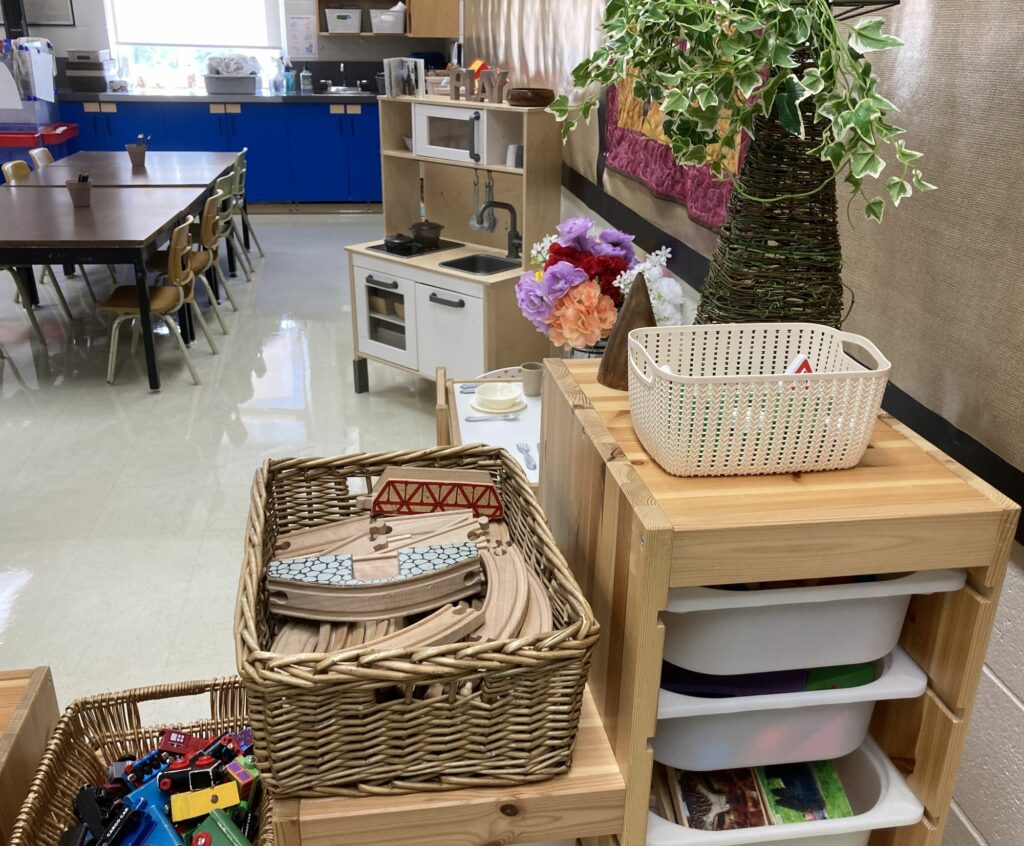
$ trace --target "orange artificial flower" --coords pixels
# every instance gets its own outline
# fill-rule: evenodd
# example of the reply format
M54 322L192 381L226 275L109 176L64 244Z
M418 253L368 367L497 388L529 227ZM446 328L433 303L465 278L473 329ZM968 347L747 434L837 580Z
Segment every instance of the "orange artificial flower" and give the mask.
M553 343L567 348L591 346L609 335L617 317L617 311L611 298L601 293L600 285L595 280L588 280L573 288L555 302L549 322L551 327L549 337Z

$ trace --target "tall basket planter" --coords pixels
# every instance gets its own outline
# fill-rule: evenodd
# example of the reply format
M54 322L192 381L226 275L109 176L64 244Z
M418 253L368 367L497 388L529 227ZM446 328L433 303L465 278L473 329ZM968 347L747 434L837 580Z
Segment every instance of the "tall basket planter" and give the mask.
M127 755L138 756L156 747L160 730L171 727L204 736L239 730L249 724L242 681L236 677L210 681L197 681L112 692L76 700L67 709L51 737L15 824L8 846L57 846L64 831L78 823L72 810L72 801L84 784L103 785L106 781L105 766ZM210 716L202 721L181 725L144 726L140 713L139 704L208 694ZM260 804L261 822L256 846L272 846L272 799L265 792Z
M821 123L814 124L813 106L807 100L801 106L807 131L804 140L792 134L774 117L759 117L735 188L732 193L697 311L696 323L791 322L817 323L839 328L843 318L842 252L838 227L836 191L832 164L808 153L821 143ZM746 197L771 198L780 195L791 195L770 204Z
M279 796L373 795L529 783L566 773L571 762L591 653L599 628L555 543L520 465L500 448L479 446L266 462L255 478L236 613L236 648L238 665L248 693L258 762L264 782ZM364 512L361 497L388 466L476 469L487 471L496 482L509 535L546 588L552 604L555 631L516 640L460 643L426 648L380 651L360 646L333 653L284 655L270 651L279 623L269 614L266 575L280 534L321 525Z

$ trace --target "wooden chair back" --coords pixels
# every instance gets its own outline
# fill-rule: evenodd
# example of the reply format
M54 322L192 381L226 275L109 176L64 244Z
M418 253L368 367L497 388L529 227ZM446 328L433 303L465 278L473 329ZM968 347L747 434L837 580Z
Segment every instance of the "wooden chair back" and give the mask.
M245 193L245 181L247 169L247 164L246 160L247 152L247 147L244 147L236 156L234 168L235 181L234 192L237 198L243 198Z
M187 297L195 277L191 268L191 255L192 239L190 229L194 219L190 214L185 221L174 229L171 237L168 253L168 261L167 276L170 283L178 287L186 289L185 293Z
M29 150L29 155L33 162L37 170L54 163L54 159L52 154L48 148L44 147L38 147Z
M220 228L219 207L221 203L223 192L217 189L205 202L200 225L200 243L206 249L216 252L221 237Z
M31 170L25 161L18 159L3 163L0 167L6 182L10 182L17 179L22 179L30 176Z

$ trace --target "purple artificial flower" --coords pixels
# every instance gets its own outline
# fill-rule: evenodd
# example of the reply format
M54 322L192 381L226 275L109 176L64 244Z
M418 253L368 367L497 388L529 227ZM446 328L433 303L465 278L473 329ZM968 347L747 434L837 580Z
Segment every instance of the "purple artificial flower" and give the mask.
M546 269L543 274L541 285L545 298L552 304L556 302L570 290L588 279L587 272L566 261L560 261Z
M581 251L590 252L596 242L588 234L595 224L592 220L581 217L568 219L556 227L561 236L558 241L562 246L574 248Z
M517 302L524 316L541 332L546 332L547 326L546 322L552 312L552 303L545 295L545 288L537 278L536 274L531 272L524 272L516 286Z
M631 268L637 263L633 243L636 237L615 229L605 229L599 235L599 240L593 251L595 255L601 255L617 257L626 260Z

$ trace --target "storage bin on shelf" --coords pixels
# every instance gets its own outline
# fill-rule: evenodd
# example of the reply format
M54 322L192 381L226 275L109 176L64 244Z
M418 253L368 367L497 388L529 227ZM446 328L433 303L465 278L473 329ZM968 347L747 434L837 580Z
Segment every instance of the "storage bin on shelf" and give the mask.
M329 33L357 33L361 32L362 8L327 8L325 14Z
M916 698L925 692L927 677L903 650L899 648L876 663L876 680L858 687L721 698L689 696L662 689L659 696L657 732L653 742L654 759L679 770L705 771L839 758L857 749L865 739L876 700Z
M404 33L405 29L405 10L370 9L372 31L375 33Z
M792 844L796 846L867 846L872 831L916 824L923 816L923 807L899 773L873 740L868 737L858 749L834 762L854 814L845 818L721 831L706 831L680 826L651 812L648 819L646 846L753 846L757 844Z
M629 335L629 396L633 425L643 446L668 473L681 476L706 476L768 474L849 468L860 462L875 424L891 364L868 339L815 324L775 324L767 323L663 327L632 330ZM813 372L786 374L797 357L806 355ZM852 347L871 362L868 369L845 351Z
M248 693L260 775L277 796L361 795L518 784L545 780L569 770L592 649L598 637L598 624L550 534L544 515L519 464L501 448L478 445L443 449L268 461L255 476L235 622L237 662ZM382 652L362 647L324 655L282 655L269 651L279 625L270 614L265 576L279 534L364 513L360 499L385 468L396 466L486 470L495 481L502 502L507 530L530 567L541 577L552 602L556 631L510 641L466 643Z
M671 589L664 619L665 631L664 659L674 665L705 674L728 675L861 663L880 659L896 647L911 596L959 590L967 578L961 570L937 570L911 573L892 578L834 584L746 590L700 587Z
M78 699L69 706L53 732L14 827L8 846L57 846L64 831L78 823L72 811L72 800L85 783L103 785L106 781L105 767L123 756L137 755L156 747L160 730L170 727L205 736L239 730L249 724L245 692L238 677L206 681L194 681L113 692ZM207 718L187 724L145 726L140 715L140 704L189 698L202 695L209 696L209 714ZM273 842L272 819L272 798L265 792L260 803L261 822L256 846L270 846Z

